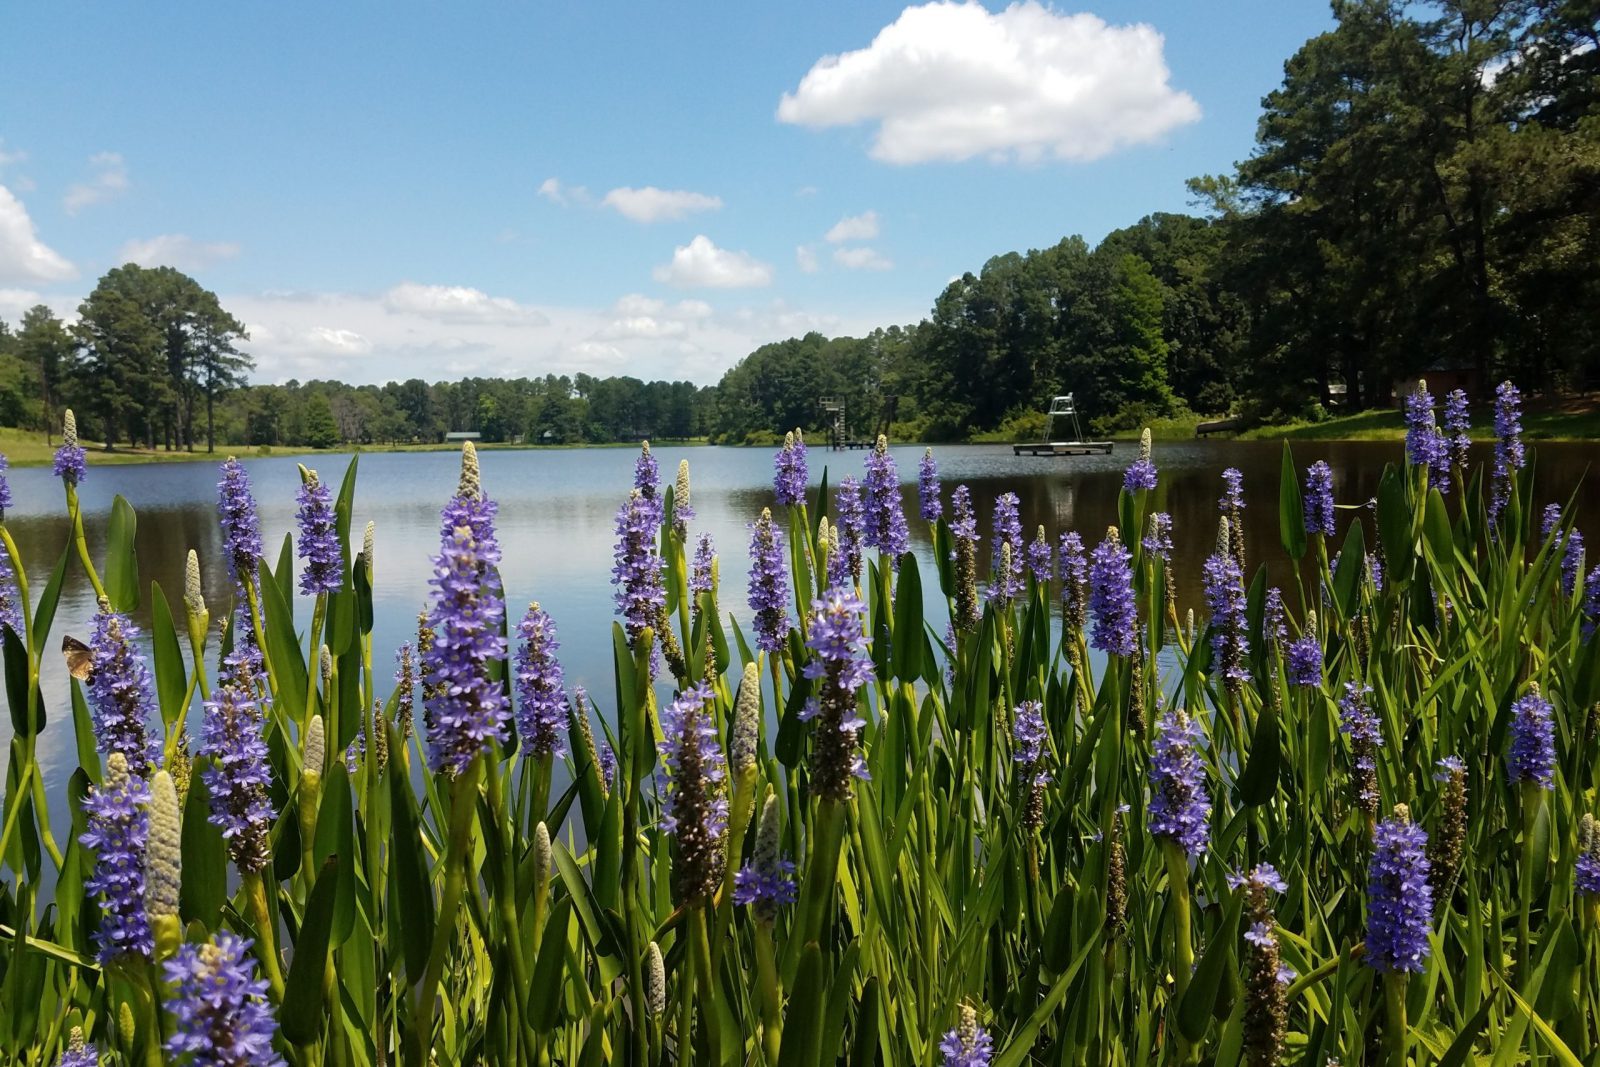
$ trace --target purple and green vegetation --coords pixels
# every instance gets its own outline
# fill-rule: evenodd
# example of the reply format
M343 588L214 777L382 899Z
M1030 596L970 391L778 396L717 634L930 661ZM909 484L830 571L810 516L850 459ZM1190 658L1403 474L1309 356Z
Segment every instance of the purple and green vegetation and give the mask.
M932 455L903 484L882 443L843 479L804 459L797 435L777 454L770 501L750 516L748 588L722 589L714 546L687 509L688 467L665 485L646 445L632 485L618 484L611 632L573 634L536 603L509 615L498 566L521 546L466 446L459 488L441 506L431 585L413 643L374 648L372 556L381 531L352 539L357 460L336 485L302 468L299 554L266 561L245 468L223 464L217 512L235 603L206 604L197 587L133 625L141 596L130 521L71 534L56 566L22 557L3 522L6 694L14 727L0 841L0 1053L22 1064L802 1064L1232 1064L1593 1063L1600 1054L1600 832L1597 828L1600 578L1572 562L1571 485L1537 486L1512 387L1497 390L1498 448L1469 468L1417 399L1410 448L1396 448L1375 503L1340 498L1340 470L1285 461L1276 492L1253 496L1227 471L1198 603L1177 603L1167 490L1149 451L1120 490L1111 530L1021 529L1017 497L1005 493L982 530L967 485L940 499ZM64 574L74 567L101 596L88 645L68 648L73 700L46 713L41 694ZM71 732L70 838L55 838L39 745L46 730ZM588 693L568 686L561 653L583 641L611 651L615 683ZM1281 545L1244 544L1240 514L1277 508ZM59 471L69 510L82 474L70 453ZM933 547L931 562L907 549L912 523Z

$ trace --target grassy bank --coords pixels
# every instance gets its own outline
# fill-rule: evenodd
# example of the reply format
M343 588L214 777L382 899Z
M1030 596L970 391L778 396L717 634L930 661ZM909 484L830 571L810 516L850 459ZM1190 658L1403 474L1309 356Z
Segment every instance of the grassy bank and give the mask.
M1368 440L1401 440L1405 434L1404 414L1398 409L1379 409L1341 416L1314 423L1302 422L1254 427L1238 436L1249 439ZM1522 419L1525 438L1541 440L1589 440L1600 438L1600 395L1590 394L1547 401L1529 399ZM1473 438L1486 440L1494 438L1492 406L1480 405L1472 409Z

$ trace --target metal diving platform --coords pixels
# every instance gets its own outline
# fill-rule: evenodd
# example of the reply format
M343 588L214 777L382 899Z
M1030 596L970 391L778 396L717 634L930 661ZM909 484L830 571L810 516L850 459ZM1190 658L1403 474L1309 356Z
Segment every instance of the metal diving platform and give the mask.
M1077 416L1073 393L1052 398L1047 414L1044 440L1037 442L1023 442L1012 444L1014 455L1049 456L1068 457L1095 454L1110 454L1113 449L1113 441L1084 441ZM1071 439L1055 439L1058 419L1066 419L1072 434Z

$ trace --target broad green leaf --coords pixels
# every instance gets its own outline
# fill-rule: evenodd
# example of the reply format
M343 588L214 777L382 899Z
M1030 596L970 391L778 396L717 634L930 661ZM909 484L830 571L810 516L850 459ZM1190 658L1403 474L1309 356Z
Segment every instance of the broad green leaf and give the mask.
M134 509L119 493L114 498L107 529L104 586L114 612L130 613L139 608L138 572L135 541L136 541L137 519Z
M168 602L158 583L153 581L151 585L151 637L156 683L162 720L169 727L186 712L185 702L189 692L187 671Z
M186 797L181 832L182 863L180 891L180 915L185 922L197 921L209 929L216 929L227 894L228 870L228 850L220 828L210 821L211 811L206 775L212 769L210 756L197 756L192 764L189 790Z
M279 1022L284 1038L294 1045L307 1045L321 1037L325 1015L322 993L334 918L342 882L354 882L354 876L341 876L341 861L336 854L324 860L306 905L285 985L285 997L279 1013Z
M1281 543L1285 551L1292 559L1299 560L1304 556L1307 546L1303 500L1297 471L1288 442L1284 443L1280 480L1279 503L1279 527Z

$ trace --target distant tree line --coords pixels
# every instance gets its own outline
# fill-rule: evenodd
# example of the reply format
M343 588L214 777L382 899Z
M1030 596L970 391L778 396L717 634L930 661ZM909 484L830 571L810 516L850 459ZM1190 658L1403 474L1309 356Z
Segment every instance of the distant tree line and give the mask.
M871 432L890 395L898 398L896 434L953 440L1034 420L1050 395L1073 391L1096 433L1166 417L1231 412L1271 421L1389 404L1395 382L1439 366L1469 369L1481 384L1508 375L1532 390L1591 388L1600 374L1600 8L1591 0L1333 0L1334 25L1287 60L1283 84L1264 100L1254 152L1231 173L1190 180L1197 215L1156 213L1091 244L1074 235L1044 249L1000 255L948 284L921 323L880 328L861 338L808 335L758 347L711 385L584 375L360 386L324 381L240 388L250 365L242 326L193 280L170 268L117 267L102 279L69 328L41 306L12 329L0 322L0 423L43 427L68 402L107 440L193 448L204 416L206 440L293 446L438 440L448 430L478 431L489 441L576 443L665 437L760 441L791 427L824 428L823 396L842 400L852 436Z

